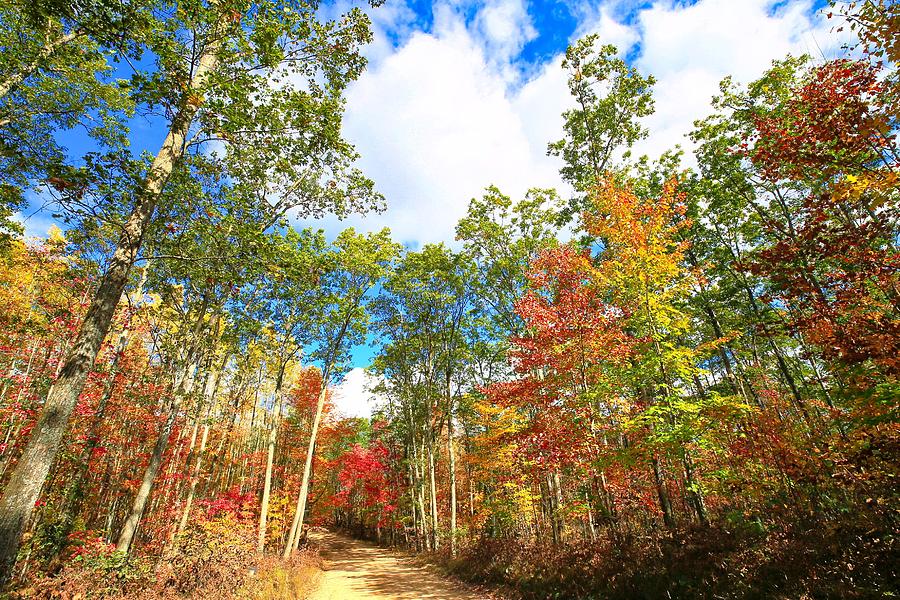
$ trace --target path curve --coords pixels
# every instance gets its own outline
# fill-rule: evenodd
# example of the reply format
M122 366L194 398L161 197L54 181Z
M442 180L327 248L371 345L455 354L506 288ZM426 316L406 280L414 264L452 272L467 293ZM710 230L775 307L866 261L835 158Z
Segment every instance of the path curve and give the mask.
M493 596L472 590L463 583L444 579L425 567L413 564L410 560L391 554L388 550L326 530L317 529L310 532L310 540L319 547L321 555L325 562L325 568L316 591L310 596L310 600L354 600L361 599L384 600L487 600Z

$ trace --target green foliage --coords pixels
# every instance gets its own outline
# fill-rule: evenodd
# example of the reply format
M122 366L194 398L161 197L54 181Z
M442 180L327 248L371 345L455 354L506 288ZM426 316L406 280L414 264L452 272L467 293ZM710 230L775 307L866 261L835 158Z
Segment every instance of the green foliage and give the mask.
M579 194L560 215L568 221L579 214L586 207L585 196L609 171L616 171L630 157L629 150L637 141L647 137L647 130L639 121L655 112L652 91L655 80L652 76L644 76L618 56L617 47L606 44L598 47L599 37L594 33L581 38L567 49L563 65L569 76L568 83L569 91L578 106L563 113L566 138L548 145L548 154L561 157L565 163L560 172Z
M90 13L96 12L87 7L77 20L70 19L56 6L40 3L6 1L0 4L0 148L0 231L5 235L21 232L17 224L9 219L12 213L25 205L25 195L50 185L45 191L63 193L80 184L67 176L68 164L67 150L57 142L57 133L81 127L100 145L122 151L128 143L124 120L135 111L127 83L114 77L109 52L99 38L87 34L88 29L100 31L104 40L123 35L120 25ZM139 36L137 29L128 35Z
M391 240L389 230L385 229L375 233L358 234L350 227L339 234L329 251L327 259L328 268L321 281L318 297L313 308L316 314L314 342L310 358L320 361L326 381L337 377L348 369L349 352L352 347L365 342L370 319L368 294L373 287L388 275L400 250L400 245Z
M460 249L437 243L406 250L385 230L364 234L349 228L330 240L322 230L294 228L292 219L381 209L384 199L355 165L358 153L340 134L345 91L366 65L362 47L372 39L368 17L358 8L325 7L314 1L63 2L6 0L0 6L0 324L0 477L15 472L30 434L40 439L41 398L73 367L62 367L76 333L92 318L91 293L105 289L106 323L94 325L95 352L77 356L85 384L70 394L72 418L49 480L77 486L47 485L19 561L36 595L244 597L305 591L293 569L312 575L316 563L275 562L256 556L257 486L264 479L271 506L263 541L282 540L297 493L312 478L309 519L358 526L381 540L451 555L451 568L471 578L508 584L533 598L862 597L896 594L898 339L897 77L877 59L894 55L895 14L883 1L848 7L862 36L863 61L784 58L747 86L724 80L710 116L695 122L696 171L681 171L681 149L633 160L632 147L646 137L654 83L592 34L570 46L563 62L575 107L565 112L562 139L549 145L577 197L562 202L554 190L533 189L518 201L489 186L455 227ZM379 346L372 366L383 403L372 420L340 419L327 393L353 365L354 349L368 343ZM19 240L15 212L35 192L53 200L68 231L32 247ZM141 534L130 558L105 542L124 521L150 455L163 467L138 514ZM156 157L132 155L126 121L150 116L178 142ZM92 147L76 157L58 142L75 127L85 127ZM138 228L121 229L134 207L152 207ZM116 255L116 285L97 277ZM134 72L126 82L113 75L128 60ZM110 327L121 335L117 344L100 343ZM302 478L296 468L308 447L311 457Z

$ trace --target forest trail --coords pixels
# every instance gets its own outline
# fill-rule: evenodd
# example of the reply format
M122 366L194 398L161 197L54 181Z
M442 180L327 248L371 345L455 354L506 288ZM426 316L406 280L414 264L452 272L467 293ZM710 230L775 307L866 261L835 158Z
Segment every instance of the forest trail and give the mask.
M385 600L485 600L493 597L487 593L474 591L461 582L443 579L425 567L417 565L382 548L329 531L317 530L310 532L310 540L319 546L321 556L325 561L325 568L316 591L310 596L310 600L351 600L362 599Z

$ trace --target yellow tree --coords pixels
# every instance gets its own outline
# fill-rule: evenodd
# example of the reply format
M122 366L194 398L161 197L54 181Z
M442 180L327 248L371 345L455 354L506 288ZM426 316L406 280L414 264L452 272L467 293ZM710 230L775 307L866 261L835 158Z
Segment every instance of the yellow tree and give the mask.
M708 348L692 344L689 336L691 325L687 303L692 287L701 275L685 265L684 256L688 246L680 234L689 224L683 194L678 192L675 179L666 183L657 198L640 195L627 185L608 178L595 189L592 208L583 216L586 231L599 239L603 247L596 265L597 282L606 289L612 304L622 308L628 316L626 328L638 341L634 357L624 376L632 389L634 404L627 429L649 460L663 517L668 526L675 526L675 516L664 465L665 459L671 455L680 463L688 502L699 522L707 522L706 506L692 457L692 448L704 444L704 431L712 425L712 409L722 404L722 398L705 391L698 375L701 371L698 365Z

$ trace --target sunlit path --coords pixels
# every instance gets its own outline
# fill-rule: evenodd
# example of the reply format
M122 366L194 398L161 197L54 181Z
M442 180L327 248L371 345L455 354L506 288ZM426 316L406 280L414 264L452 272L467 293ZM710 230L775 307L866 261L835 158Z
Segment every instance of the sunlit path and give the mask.
M467 588L462 583L443 579L423 567L415 565L379 547L328 531L320 530L310 534L310 539L321 547L321 556L325 559L325 571L318 590L311 595L311 600L353 600L359 598L386 600L467 600L484 599L492 597Z

